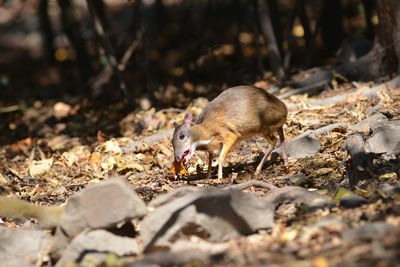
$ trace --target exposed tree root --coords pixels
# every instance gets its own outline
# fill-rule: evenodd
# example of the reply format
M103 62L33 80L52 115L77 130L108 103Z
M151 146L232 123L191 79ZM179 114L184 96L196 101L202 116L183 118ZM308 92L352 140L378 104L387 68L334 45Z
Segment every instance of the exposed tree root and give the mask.
M378 91L385 88L392 87L399 87L400 85L400 75L396 76L396 77L389 81L376 86L371 88L366 89L362 91L358 91L345 94L322 99L319 99L308 102L307 104L317 106L321 106L335 104L339 102L345 101L350 97L357 95L361 95L367 97L367 98L371 98L377 95ZM296 104L287 104L288 109L291 110L297 110L303 107Z
M294 88L294 91L280 98L286 98L291 95L304 93L328 84L334 77L335 72L345 77L350 80L357 81L370 81L378 79L382 76L382 71L379 67L381 52L379 48L371 49L371 52L355 61L342 65L329 68L316 73L304 79L297 81L291 81L285 82L279 85L278 88L288 87ZM268 90L271 92L276 92L277 88L275 87Z

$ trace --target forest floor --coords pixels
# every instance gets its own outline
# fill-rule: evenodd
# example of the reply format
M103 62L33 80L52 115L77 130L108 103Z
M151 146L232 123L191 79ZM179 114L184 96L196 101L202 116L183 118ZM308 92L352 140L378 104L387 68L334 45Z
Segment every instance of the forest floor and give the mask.
M287 165L279 159L269 160L259 176L253 174L267 143L261 138L250 139L239 144L228 155L224 169L224 179L216 179L216 167L211 180L205 179L207 170L207 154L198 151L189 164L189 175L173 178L169 173L173 158L173 151L170 138L126 152L124 148L135 141L172 128L172 122L182 123L185 110L177 110L152 108L128 113L123 103L106 106L95 105L86 100L71 105L66 101L36 101L26 106L20 105L13 111L2 109L0 115L3 125L0 145L0 193L4 196L22 199L42 205L59 205L65 202L73 195L87 186L117 175L124 177L143 200L147 203L164 193L171 192L185 185L203 188L211 188L257 180L280 187L299 186L323 195L334 202L333 207L311 211L298 204L292 206L281 203L276 206L273 227L219 242L225 248L218 256L188 259L185 266L255 266L268 265L291 266L392 266L400 264L400 196L398 191L400 166L384 157L375 158L369 178L360 180L356 186L349 186L349 160L342 146L354 131L351 127L377 113L383 114L391 121L400 120L400 90L396 88L385 88L374 97L368 98L360 94L353 94L344 101L322 106L309 105L311 101L364 90L374 85L343 83L317 96L295 95L283 101L291 107L284 130L288 141L308 131L339 123L346 123L346 127L338 126L325 133L313 136L321 143L317 151L296 157L290 157ZM34 220L14 220L3 218L0 224L12 229L38 227ZM187 110L198 116L208 101L205 97L190 100ZM262 198L269 189L252 186L242 191ZM116 266L146 258L146 253L141 252L137 255L121 258ZM342 198L357 194L357 200L346 206ZM296 155L308 148L300 146L292 149ZM367 126L360 131L367 136L372 132ZM49 263L42 261L43 266Z

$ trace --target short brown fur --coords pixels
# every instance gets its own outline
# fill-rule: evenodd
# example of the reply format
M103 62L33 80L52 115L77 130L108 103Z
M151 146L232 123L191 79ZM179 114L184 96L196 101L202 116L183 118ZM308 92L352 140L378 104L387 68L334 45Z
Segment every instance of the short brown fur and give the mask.
M259 88L252 86L238 86L226 90L208 104L200 115L197 121L191 124L191 116L185 115L185 121L182 125L176 126L173 138L173 143L176 159L181 158L185 151L189 149L191 145L200 141L213 140L207 144L201 144L194 148L209 151L210 163L215 151L221 150L219 158L218 178L222 178L222 165L225 158L230 149L235 143L253 136L259 134L263 135L269 143L269 149L256 169L256 173L259 173L265 160L275 147L277 140L274 133L278 133L281 142L282 156L286 163L287 159L284 138L282 127L286 120L287 116L287 109L284 103L274 96ZM182 142L178 137L183 132L190 140ZM209 163L208 178L211 176L211 166Z

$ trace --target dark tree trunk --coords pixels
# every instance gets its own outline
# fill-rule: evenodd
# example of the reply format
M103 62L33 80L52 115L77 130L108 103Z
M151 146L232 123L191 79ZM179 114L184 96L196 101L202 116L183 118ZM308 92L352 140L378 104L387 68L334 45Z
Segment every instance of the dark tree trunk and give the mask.
M400 46L400 0L375 0L379 22L378 29L376 35L375 44L372 53L375 53L380 60L379 64L381 73L389 75L399 72Z
M279 12L278 5L278 1L276 0L268 0L267 4L269 5L270 10L271 20L274 32L276 39L277 45L279 49L281 55L283 58L284 53L283 44L283 29L281 21L281 16Z
M40 24L41 29L43 36L43 37L45 44L46 52L50 61L53 63L54 62L54 58L55 50L53 45L54 35L50 19L48 12L48 1L46 0L41 0L39 4L39 8L38 8Z
M256 5L259 20L260 24L261 31L265 39L268 50L268 56L270 67L275 75L278 79L283 79L285 76L282 59L277 43L273 28L271 21L270 8L265 0L258 0Z
M379 22L375 36L374 46L368 54L355 61L327 70L321 71L302 80L298 81L284 83L280 86L291 86L298 89L307 88L314 88L328 83L333 78L332 71L333 70L341 74L351 80L368 81L391 77L399 75L400 69L400 0L375 0Z
M330 52L335 52L340 47L344 35L343 32L342 20L343 18L343 12L342 7L339 0L324 0L323 3L324 3L322 8L320 18L320 22L322 38L324 43L324 47Z
M90 57L86 47L86 44L79 31L80 27L78 22L74 13L73 7L70 0L57 0L61 10L61 19L64 30L76 53L77 57L77 66L80 72L81 77L82 81L86 82L90 77L92 73L92 69Z
M365 17L367 26L367 30L366 37L371 40L372 40L374 36L374 32L372 22L372 12L374 8L374 0L362 0L365 12Z
M307 58L306 67L310 67L314 65L314 35L311 29L308 17L306 11L306 4L304 0L298 0L296 5L298 9L299 16L302 26L304 30L304 37L306 45L307 52Z

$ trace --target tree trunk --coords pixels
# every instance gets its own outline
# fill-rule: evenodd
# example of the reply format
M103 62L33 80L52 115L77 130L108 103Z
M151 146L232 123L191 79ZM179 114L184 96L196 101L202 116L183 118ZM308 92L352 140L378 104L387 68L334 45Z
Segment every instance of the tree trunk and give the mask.
M268 57L272 71L278 79L283 79L285 76L281 55L279 50L271 21L269 6L265 0L258 0L257 3L258 14L260 25L261 30L266 42L268 50Z
M39 15L40 25L45 45L46 51L46 52L51 63L54 63L54 59L55 51L53 44L54 36L53 30L51 25L51 21L48 12L48 1L46 0L41 0L39 4L38 11Z
M344 76L350 80L363 81L369 81L392 77L399 74L400 70L400 0L375 0L379 22L375 36L374 45L370 52L366 55L353 62L352 62L326 70L317 73L299 81L287 82L280 85L280 87L289 86L299 89L307 87L312 88L328 83L333 77L332 70L337 72Z
M372 53L378 54L380 69L382 74L390 75L399 72L400 46L400 0L375 0L379 22L378 29L376 35L375 44Z
M343 30L342 22L343 16L343 12L341 4L339 0L325 0L321 11L320 17L321 33L325 48L330 52L335 52L340 46L344 35Z

